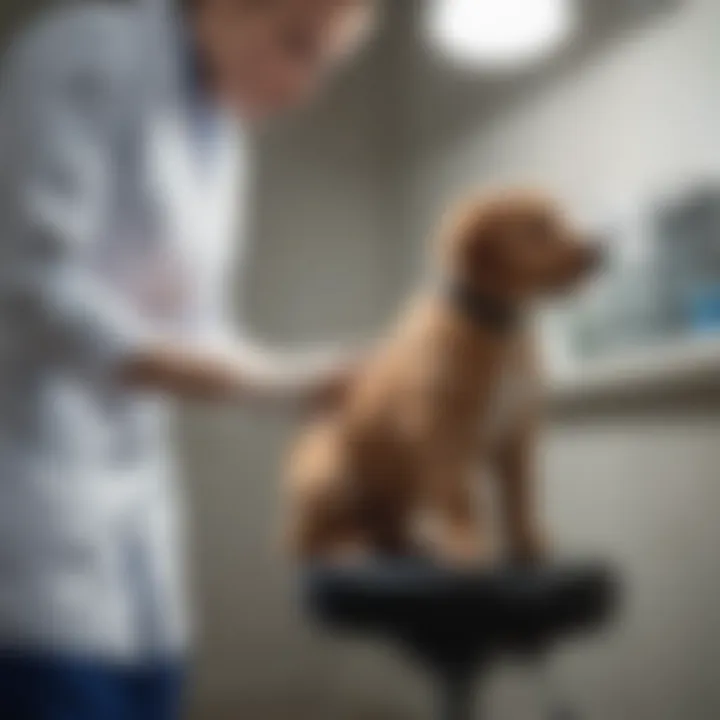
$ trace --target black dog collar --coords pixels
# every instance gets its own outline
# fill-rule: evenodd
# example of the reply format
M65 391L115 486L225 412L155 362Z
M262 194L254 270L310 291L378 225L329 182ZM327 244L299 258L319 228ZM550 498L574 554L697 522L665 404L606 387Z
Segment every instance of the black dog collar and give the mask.
M484 329L488 329L499 334L508 334L516 330L520 322L520 311L509 302L470 287L468 284L460 282L448 282L443 285L442 293L448 302L462 315L476 325Z

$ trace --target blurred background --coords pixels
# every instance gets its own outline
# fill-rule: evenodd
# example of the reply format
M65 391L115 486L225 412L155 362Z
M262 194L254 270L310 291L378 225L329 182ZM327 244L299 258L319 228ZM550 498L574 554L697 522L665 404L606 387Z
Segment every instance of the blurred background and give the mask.
M444 18L435 5L417 0L391 0L379 36L316 107L257 138L251 252L242 265L250 292L236 301L259 338L286 341L373 337L424 272L427 238L445 205L472 187L520 182L544 186L613 243L612 264L608 276L571 307L555 309L542 318L549 376L549 413L542 458L543 495L555 541L562 552L601 555L619 562L628 583L628 598L622 621L608 635L559 658L570 693L591 710L590 717L618 720L715 720L720 714L720 562L720 476L720 138L720 4L715 0L584 0L575 17L510 41L481 48L478 25ZM278 486L282 454L291 426L272 418L186 408L180 430L194 525L194 565L202 629L193 717L204 720L337 718L390 720L421 717L429 702L429 688L395 656L376 647L318 637L299 618L291 568L285 567L277 544ZM510 668L491 678L489 702L500 718L519 718L526 687L525 678ZM3 0L0 19L7 30L42 2Z

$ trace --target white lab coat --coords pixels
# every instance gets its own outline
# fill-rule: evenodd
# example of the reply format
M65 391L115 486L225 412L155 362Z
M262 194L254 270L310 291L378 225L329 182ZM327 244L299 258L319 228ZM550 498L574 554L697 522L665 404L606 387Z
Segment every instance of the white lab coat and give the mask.
M69 7L43 19L16 41L3 62L0 92L0 648L14 647L132 661L181 653L187 644L187 616L182 568L182 528L166 434L167 412L159 399L127 392L117 384L115 371L126 356L154 335L167 334L192 342L206 342L222 333L223 294L238 200L242 197L243 146L230 123L221 122L209 152L199 153L183 83L176 20L160 0L143 0L143 4Z

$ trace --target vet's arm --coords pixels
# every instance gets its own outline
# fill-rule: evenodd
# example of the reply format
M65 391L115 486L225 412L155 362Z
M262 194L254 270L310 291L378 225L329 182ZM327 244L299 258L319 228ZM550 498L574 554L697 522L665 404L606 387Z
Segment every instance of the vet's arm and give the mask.
M214 275L207 276L190 324L188 341L183 344L156 340L138 348L127 360L122 373L124 381L132 386L163 391L170 394L206 400L253 401L272 403L310 404L314 407L333 404L344 394L361 363L361 353L356 350L324 346L303 350L277 347L257 340L246 323L237 321L229 316L233 295L226 269L233 264L228 257L225 262L218 263Z
M256 356L240 348L225 351L181 345L173 343L159 343L140 348L129 356L121 370L122 379L130 386L162 392L191 399L218 401L253 401L318 405L332 402L334 397L341 394L354 373L354 363L341 354L326 353L289 356L274 355Z

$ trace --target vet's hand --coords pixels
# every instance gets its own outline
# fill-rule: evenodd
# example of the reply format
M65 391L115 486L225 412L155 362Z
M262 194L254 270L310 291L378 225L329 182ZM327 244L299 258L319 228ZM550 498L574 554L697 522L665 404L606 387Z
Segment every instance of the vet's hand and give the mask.
M305 406L312 413L333 411L344 403L366 360L366 355L358 354L339 361L336 366L324 373L310 389L307 396Z

